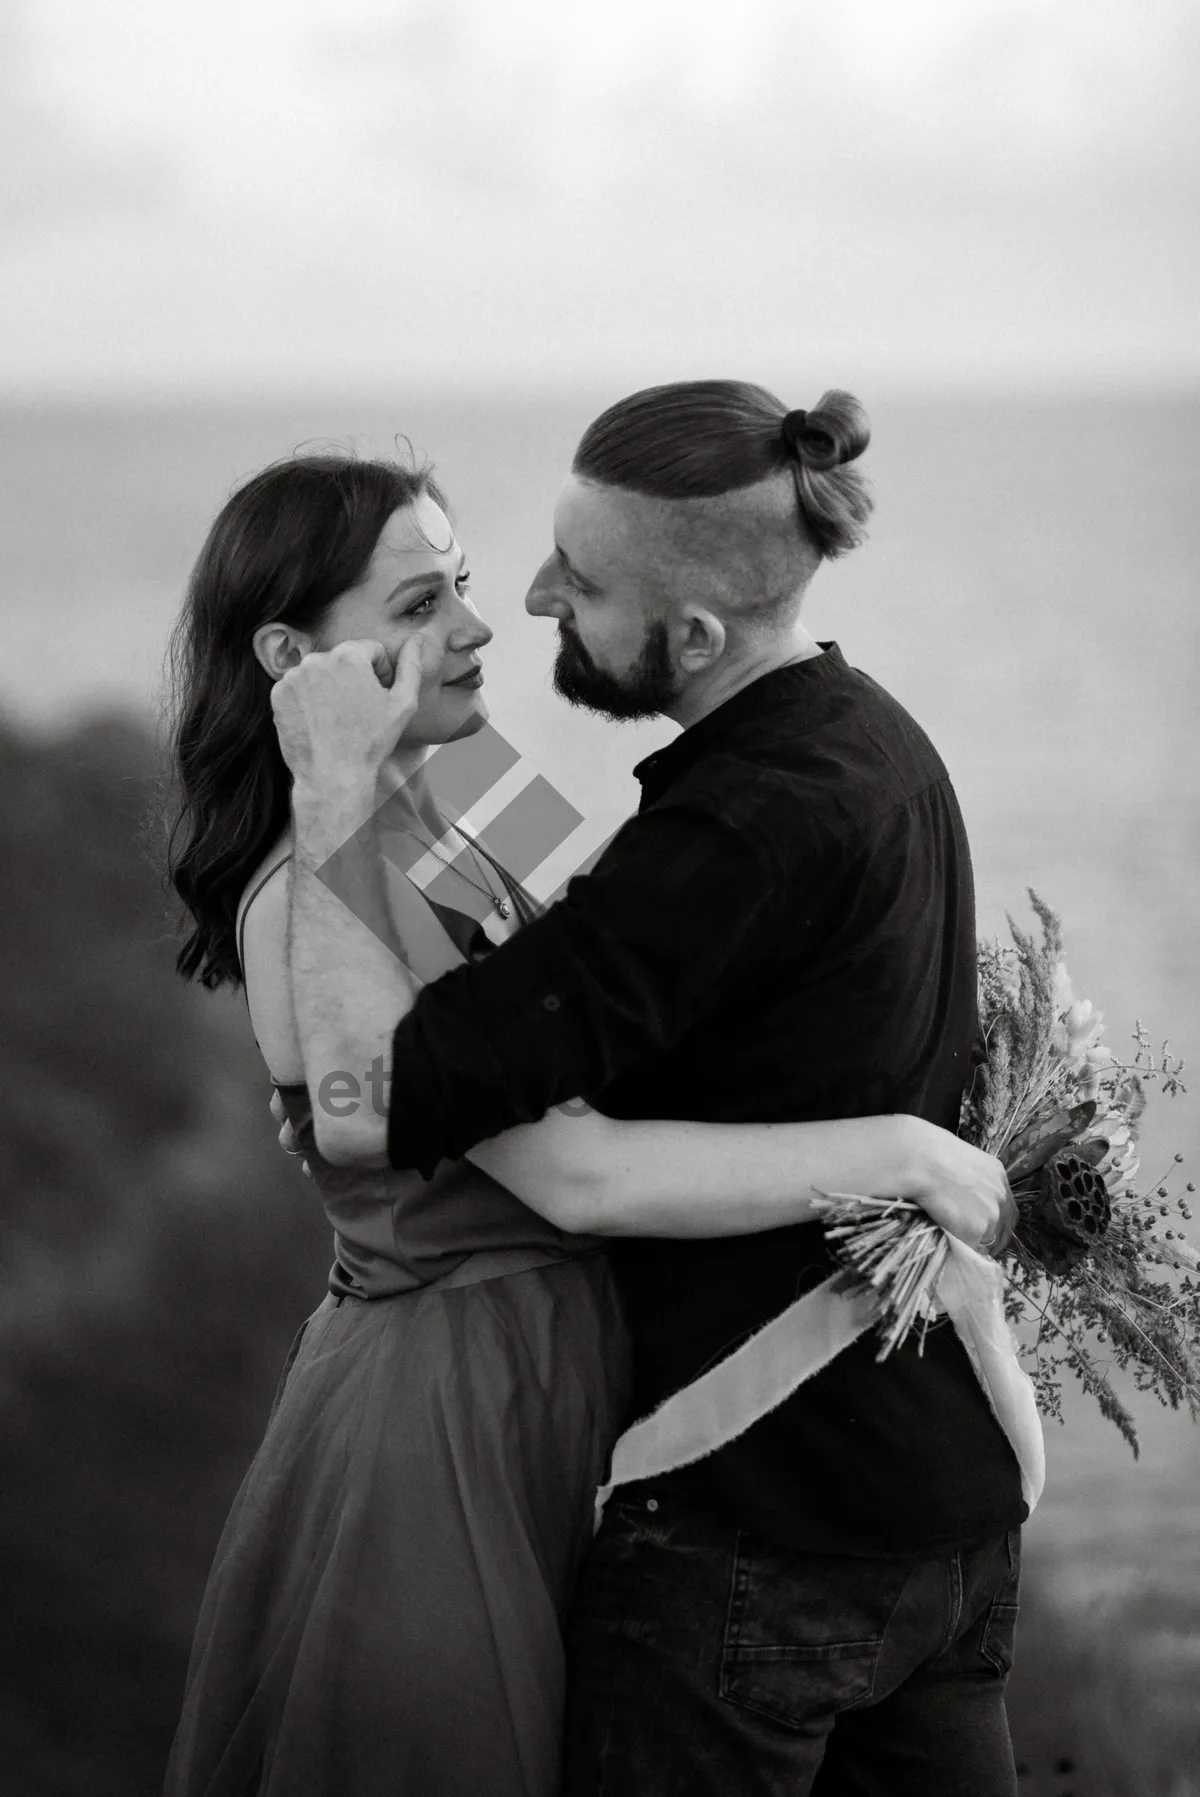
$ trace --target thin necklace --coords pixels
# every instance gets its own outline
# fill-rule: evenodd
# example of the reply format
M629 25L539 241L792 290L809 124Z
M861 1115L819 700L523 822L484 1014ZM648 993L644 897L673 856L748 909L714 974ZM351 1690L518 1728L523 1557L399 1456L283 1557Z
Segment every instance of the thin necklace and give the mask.
M408 835L431 853L440 862L491 902L501 918L507 919L511 913L511 908L507 897L498 896L488 887L481 884L464 873L454 862L447 859L433 844L429 843L405 826L399 826L401 832ZM471 852L475 853L474 847L464 835L463 839Z

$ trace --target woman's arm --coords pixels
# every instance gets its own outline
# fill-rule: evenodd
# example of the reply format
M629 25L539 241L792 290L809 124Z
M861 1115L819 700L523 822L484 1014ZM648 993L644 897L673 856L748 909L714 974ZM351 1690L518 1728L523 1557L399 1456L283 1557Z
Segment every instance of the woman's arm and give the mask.
M749 1234L811 1219L813 1193L832 1190L913 1199L949 1231L972 1245L997 1238L1010 1198L1000 1162L919 1118L901 1115L807 1123L714 1124L683 1121L617 1121L585 1108L581 1115L552 1111L537 1123L520 1126L475 1146L467 1156L556 1226L573 1232L615 1236L706 1237ZM291 884L291 969L295 1010L318 1147L332 1163L387 1166L387 1119L366 1093L379 1088L361 1061L364 1042L373 1047L385 1077L390 1079L392 1030L420 983L372 929L347 912L300 850L293 866ZM379 883L380 933L396 931L395 897L384 893L379 862L364 854L363 880Z
M559 1227L577 1232L622 1237L706 1238L750 1234L813 1219L813 1194L831 1191L911 1199L951 1233L974 1245L996 1237L1010 1197L1001 1162L918 1117L902 1114L820 1122L720 1124L684 1121L618 1121L588 1110L580 1116L552 1112L538 1123L515 1128L472 1149L467 1156Z
M754 1233L811 1219L813 1193L835 1191L913 1199L947 1230L973 1245L997 1238L1011 1198L1000 1162L917 1117L898 1115L806 1123L714 1124L684 1121L617 1121L585 1108L581 1115L554 1111L475 1146L467 1156L555 1225L568 1231L610 1236L713 1237ZM367 1041L389 1079L394 1021L409 1008L420 982L373 931L350 913L316 874L312 859L300 852L291 879L291 967L295 1008L318 1148L332 1163L387 1166L387 1120L366 1094L373 1084L367 1068L351 1064ZM396 931L395 894L384 894L380 867L372 854L363 856L363 878L377 886L381 933Z
M520 1126L475 1146L467 1157L561 1229L613 1236L712 1237L753 1233L811 1219L813 1193L832 1190L916 1200L948 1231L973 1244L997 1237L1009 1190L1000 1162L917 1117L898 1115L808 1123L713 1124L683 1121L617 1121L586 1108L581 1115L552 1111L537 1123ZM352 917L302 860L292 878L292 975L296 1014L318 1148L333 1163L387 1166L387 1119L367 1097L368 1069L349 1064L349 1032L337 1024L351 1009L354 1041L374 1043L386 1077L390 1077L391 1030L419 983L374 933ZM336 939L338 952L327 957L321 950ZM336 988L328 978L331 966L340 970Z
M998 1235L1010 1198L1000 1162L913 1117L879 1117L822 1123L725 1125L684 1122L616 1122L589 1110L579 1117L552 1110L537 1124L521 1126L477 1146L470 1157L557 1226L590 1234L704 1237L752 1233L809 1219L814 1191L833 1190L912 1198L954 1234L974 1243ZM329 681L304 665L277 684L273 698L285 754L291 732L296 843L290 886L289 944L293 999L318 1148L333 1163L387 1165L387 1119L361 1092L365 1082L378 1091L377 1072L390 1079L392 1034L420 984L385 943L405 934L366 823L375 811L374 769L306 777L312 707L342 721L350 709L340 689L364 657L363 645L343 645L329 656L307 659L328 664ZM325 882L331 858L337 856L354 885L354 918ZM406 665L404 685L414 685L415 667ZM386 705L402 704L394 688Z

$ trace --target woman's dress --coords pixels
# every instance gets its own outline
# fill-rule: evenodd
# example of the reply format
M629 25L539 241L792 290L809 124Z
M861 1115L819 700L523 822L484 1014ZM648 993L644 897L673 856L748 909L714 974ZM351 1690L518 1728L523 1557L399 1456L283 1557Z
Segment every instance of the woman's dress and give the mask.
M429 1183L415 1173L334 1168L318 1154L306 1087L279 1087L336 1237L329 1294L296 1338L263 1442L240 1488L221 1538L198 1620L181 1719L167 1774L166 1797L556 1797L564 1676L560 1628L575 1572L591 1534L592 1496L625 1415L628 1345L606 1258L598 1244L559 1232L469 1162L445 1163ZM464 918L430 907L467 953L487 953L486 937Z

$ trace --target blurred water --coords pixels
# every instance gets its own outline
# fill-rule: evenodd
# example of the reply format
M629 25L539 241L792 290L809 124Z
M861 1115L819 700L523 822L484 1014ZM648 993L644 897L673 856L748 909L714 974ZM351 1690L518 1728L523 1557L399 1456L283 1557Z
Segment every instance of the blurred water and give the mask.
M972 834L983 929L998 930L1030 882L1064 914L1076 984L1108 1013L1112 1044L1123 1048L1136 1014L1183 1053L1200 1053L1200 949L1195 928L1200 801L1195 702L1198 620L1200 404L1044 402L879 406L869 460L879 502L870 546L817 578L809 622L898 695L930 730L953 774ZM165 639L205 526L237 480L302 443L332 439L385 450L399 430L436 458L472 560L477 597L498 632L486 659L493 718L585 813L587 848L635 804L628 768L673 726L615 726L569 711L549 690L552 631L521 609L527 579L547 551L552 501L580 430L607 396L504 407L422 398L385 405L296 405L268 410L71 411L47 408L0 412L0 707L41 729L114 704L149 713L156 702ZM1147 1453L1136 1468L1113 1430L1077 1405L1065 1432L1050 1427L1051 1483L1029 1547L1071 1591L1159 1573L1200 1586L1191 1510L1200 1462L1196 1431L1142 1403ZM1200 1159L1196 1103L1153 1104L1146 1134L1148 1164L1156 1175L1178 1150Z

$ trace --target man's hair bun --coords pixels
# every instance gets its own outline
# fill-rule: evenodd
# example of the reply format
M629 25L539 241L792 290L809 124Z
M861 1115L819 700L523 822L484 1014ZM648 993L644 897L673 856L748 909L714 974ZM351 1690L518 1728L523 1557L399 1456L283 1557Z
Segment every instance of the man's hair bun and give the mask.
M575 473L587 479L652 497L673 500L699 499L729 493L790 469L796 488L800 522L819 555L828 559L845 553L862 541L873 504L861 471L842 466L858 458L868 445L870 433L865 412L853 396L842 390L827 391L813 411L789 411L774 394L755 384L721 380L672 383L642 390L608 408L584 433L572 464Z
M823 473L857 459L869 445L870 431L866 413L854 396L843 390L836 389L825 392L815 409L808 411L797 410L787 413L781 423L781 434L788 453L815 473Z

